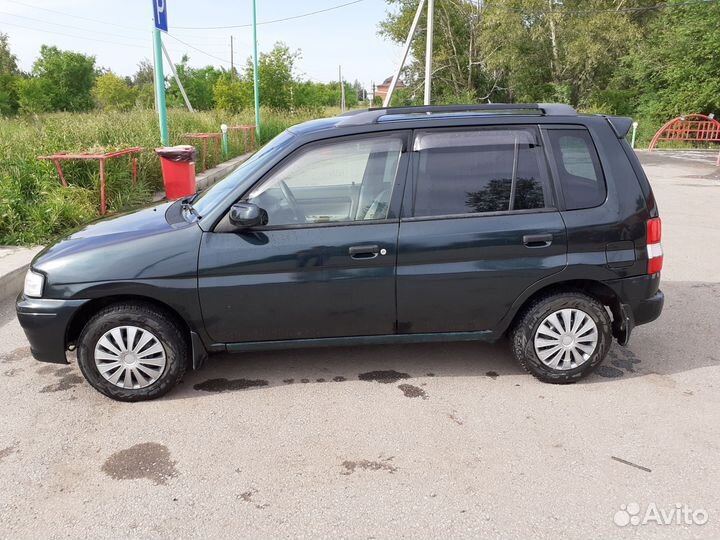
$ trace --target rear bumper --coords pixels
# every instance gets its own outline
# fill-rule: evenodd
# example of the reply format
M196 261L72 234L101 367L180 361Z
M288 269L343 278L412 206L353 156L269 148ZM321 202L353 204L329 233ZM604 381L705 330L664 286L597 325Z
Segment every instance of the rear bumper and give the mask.
M67 363L65 338L68 325L79 308L89 300L68 300L28 298L21 294L18 298L16 304L16 311L18 319L30 344L32 355L39 361L55 363Z
M632 331L636 326L649 323L657 319L661 314L664 304L664 293L659 290L660 274L653 274L612 281L607 283L615 292L620 300L620 313L615 313L615 320L613 326L613 334L617 337L620 344L624 345L628 343Z

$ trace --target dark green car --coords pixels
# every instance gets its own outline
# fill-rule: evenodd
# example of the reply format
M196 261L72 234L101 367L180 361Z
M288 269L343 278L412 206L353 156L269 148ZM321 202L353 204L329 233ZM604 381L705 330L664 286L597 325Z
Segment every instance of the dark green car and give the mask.
M294 126L274 139L227 178L198 195L93 223L39 254L33 262L17 305L18 316L37 360L66 363L66 351L76 349L79 366L91 385L113 399L133 401L158 397L174 386L187 368L198 369L210 353L317 346L457 340L495 340L508 335L514 356L530 373L547 382L568 383L587 374L604 359L613 338L626 345L633 327L658 318L664 299L659 287L662 258L660 218L648 180L625 138L631 119L579 114L566 105L489 105L366 110Z

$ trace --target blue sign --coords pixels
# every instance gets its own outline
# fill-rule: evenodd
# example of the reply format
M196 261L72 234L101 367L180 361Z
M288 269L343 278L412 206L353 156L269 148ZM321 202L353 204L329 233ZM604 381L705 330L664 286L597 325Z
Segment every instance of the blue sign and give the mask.
M153 0L154 20L155 28L166 32L168 31L167 18L167 0Z

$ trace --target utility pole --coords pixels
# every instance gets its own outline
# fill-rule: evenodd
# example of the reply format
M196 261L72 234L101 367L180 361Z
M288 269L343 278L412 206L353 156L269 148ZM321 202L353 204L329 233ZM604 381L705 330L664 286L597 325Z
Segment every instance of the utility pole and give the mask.
M173 62L163 42L162 49L168 62L181 94L188 109L191 114L195 112L190 102L185 90L179 77L177 71Z
M341 89L341 100L340 104L341 108L341 112L345 112L346 106L345 91L344 84L342 76L342 69L340 65L338 68L339 81Z
M427 23L426 50L425 77L424 100L424 105L431 105L431 100L432 73L433 35L434 4L434 0L428 0Z
M420 0L418 7L406 40L403 54L397 71L393 77L383 102L383 107L387 107L390 105L393 93L409 52L412 41L414 35L426 0Z
M162 44L161 32L158 28L153 28L154 48L155 70L156 101L159 118L161 140L161 144L165 146L169 145L169 132L167 114L165 90L165 81L163 69Z
M256 0L253 0L252 4L253 34L253 50L254 48L253 60L254 70L253 68L254 78L254 101L255 111L256 133L259 137L260 133L260 111L259 88L258 57L257 34Z
M233 37L231 34L230 39L230 54L231 78L234 78L235 71L234 64L234 60L233 41Z

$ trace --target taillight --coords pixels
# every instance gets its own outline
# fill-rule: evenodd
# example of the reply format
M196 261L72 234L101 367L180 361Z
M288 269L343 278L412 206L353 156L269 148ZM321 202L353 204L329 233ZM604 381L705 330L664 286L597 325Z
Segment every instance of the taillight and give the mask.
M661 271L663 264L663 251L661 242L662 232L662 223L660 217L648 220L647 225L647 236L648 274L654 274Z

